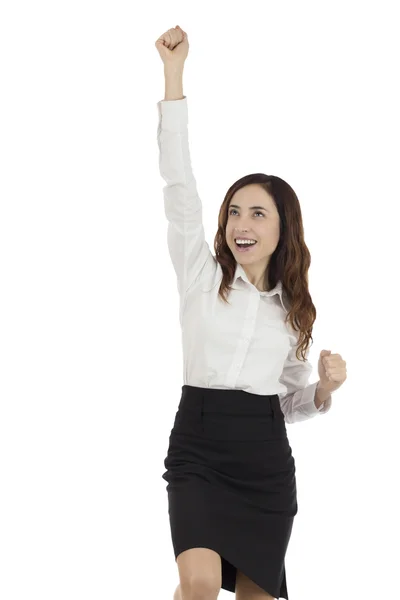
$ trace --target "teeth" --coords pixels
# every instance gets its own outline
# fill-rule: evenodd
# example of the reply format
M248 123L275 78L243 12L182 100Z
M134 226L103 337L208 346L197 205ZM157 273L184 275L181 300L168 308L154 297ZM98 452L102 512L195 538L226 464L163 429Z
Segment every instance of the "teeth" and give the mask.
M236 240L236 243L240 245L244 245L245 244L249 245L253 245L257 242L254 241L244 240Z

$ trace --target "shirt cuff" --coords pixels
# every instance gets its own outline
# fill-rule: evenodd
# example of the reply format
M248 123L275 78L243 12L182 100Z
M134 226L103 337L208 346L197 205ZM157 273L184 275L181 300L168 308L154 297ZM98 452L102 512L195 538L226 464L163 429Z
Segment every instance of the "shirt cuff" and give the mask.
M317 387L319 382L318 381L310 385L305 388L303 398L307 399L304 407L312 416L318 414L316 413L322 414L326 413L331 408L332 398L331 393L328 398L323 402L318 409L315 405L315 399Z
M183 130L188 125L188 111L187 98L185 95L182 99L174 100L162 100L157 103L158 112L161 129L171 132L178 132Z

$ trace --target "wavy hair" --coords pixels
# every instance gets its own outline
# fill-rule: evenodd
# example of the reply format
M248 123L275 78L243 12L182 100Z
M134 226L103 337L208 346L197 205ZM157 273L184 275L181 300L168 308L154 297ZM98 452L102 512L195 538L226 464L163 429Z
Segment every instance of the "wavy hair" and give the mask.
M243 177L234 183L227 192L219 211L218 228L214 241L214 248L217 260L221 266L223 276L219 290L219 295L223 301L229 304L227 297L230 291L236 268L236 261L226 241L226 229L230 201L237 190L249 184L259 184L273 199L280 217L280 238L277 246L270 258L269 263L264 275L264 289L273 289L281 280L283 290L289 302L290 307L285 319L286 324L289 320L293 329L300 332L296 356L300 361L300 352L304 362L307 362L306 353L311 341L313 343L312 332L317 313L308 289L308 272L311 262L311 256L304 239L304 231L300 204L296 194L289 184L277 176L255 173Z

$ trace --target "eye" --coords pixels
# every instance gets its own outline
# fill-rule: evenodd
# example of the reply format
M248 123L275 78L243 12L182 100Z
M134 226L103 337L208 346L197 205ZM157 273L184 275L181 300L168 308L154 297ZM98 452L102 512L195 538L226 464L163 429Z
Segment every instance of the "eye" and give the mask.
M258 211L253 214L262 214L260 215L264 217L264 214L262 212ZM233 211L237 212L236 209L231 209L229 214L231 215L232 214L232 210Z

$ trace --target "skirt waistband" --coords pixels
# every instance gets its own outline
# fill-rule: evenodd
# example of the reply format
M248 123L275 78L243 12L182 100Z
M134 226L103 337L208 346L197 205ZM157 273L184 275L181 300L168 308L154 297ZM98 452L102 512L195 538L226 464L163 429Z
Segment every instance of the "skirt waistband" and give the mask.
M195 410L200 407L202 414L209 413L236 414L262 416L271 415L274 417L281 413L282 416L278 394L264 395L252 394L243 390L235 389L222 389L198 387L185 384L182 387L182 394L178 409L185 410Z

